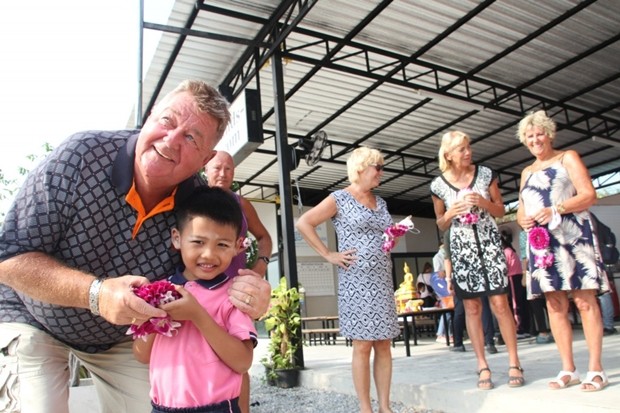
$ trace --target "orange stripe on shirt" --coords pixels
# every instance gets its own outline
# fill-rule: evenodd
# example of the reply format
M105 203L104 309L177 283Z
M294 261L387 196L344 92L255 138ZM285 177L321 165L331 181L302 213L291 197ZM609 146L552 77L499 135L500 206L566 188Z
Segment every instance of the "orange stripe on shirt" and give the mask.
M152 210L147 213L144 208L142 201L135 187L135 180L125 198L128 204L134 208L137 212L136 222L132 232L132 240L136 237L138 232L145 220L160 213L171 211L174 207L174 199L177 189L176 187L171 194L156 205Z

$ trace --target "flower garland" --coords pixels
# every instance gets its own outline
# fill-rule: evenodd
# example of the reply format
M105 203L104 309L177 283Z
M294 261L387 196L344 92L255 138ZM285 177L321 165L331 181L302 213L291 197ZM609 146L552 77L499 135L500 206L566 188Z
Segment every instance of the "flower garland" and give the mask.
M458 216L458 219L461 224L468 225L472 225L478 223L479 219L479 215L475 213L471 210ZM466 187L468 188L461 189L457 194L457 200L464 198L468 194L476 192L471 189L472 188Z
M242 245L245 250L246 258L246 268L252 268L256 262L258 257L258 244L256 239L248 233L247 233Z
M148 284L133 288L133 292L149 304L155 307L174 301L182 297L176 290L173 284L165 280L161 280ZM146 341L146 337L150 334L155 333L161 334L170 337L175 333L177 328L181 326L181 323L172 320L169 315L165 317L153 317L139 325L132 324L126 334L133 336L133 339L141 338Z
M554 259L554 255L549 251L550 241L550 235L548 231L545 227L538 226L531 229L528 234L528 240L534 254L535 255L534 264L536 268L543 269L547 268L553 265Z
M406 232L411 231L417 234L419 231L415 228L410 215L398 223L392 225L385 229L384 233L382 236L384 240L382 244L382 251L386 253L390 252L395 246L396 242L396 238L403 236Z

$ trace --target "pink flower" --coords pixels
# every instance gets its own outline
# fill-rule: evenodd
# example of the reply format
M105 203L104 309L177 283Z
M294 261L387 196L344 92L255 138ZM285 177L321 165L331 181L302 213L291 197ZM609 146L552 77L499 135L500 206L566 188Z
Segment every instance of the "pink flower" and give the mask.
M392 238L385 240L382 245L382 251L386 253L391 251L394 248L395 244L395 240Z
M133 292L152 306L156 307L173 301L182 297L176 290L173 284L165 280L161 280L134 288ZM132 324L126 333L133 336L133 339L140 338L146 341L146 336L153 333L161 334L170 337L175 333L177 328L181 326L181 323L172 320L169 315L165 317L154 317L146 321L139 325Z
M472 225L478 223L479 219L479 215L473 212L470 207L470 211L465 213L458 216L458 219L461 224L468 225ZM457 200L460 200L470 193L474 193L475 191L468 187L460 190L457 194Z
M388 253L394 248L396 243L395 239L404 235L409 231L415 231L414 225L410 215L398 223L397 223L390 226L384 230L384 234L382 236L384 240L381 248L383 252ZM420 233L418 231L413 233Z
M538 226L531 229L528 234L529 242L532 247L537 250L543 250L548 248L550 241L550 237L547 229L543 227Z
M479 216L476 214L469 212L470 213L466 213L459 216L459 221L463 224L467 225L471 225L476 224L479 220Z
M531 229L528 234L528 240L533 252L535 256L534 261L535 268L544 269L553 265L554 259L554 255L549 251L550 241L550 235L548 231L545 227L538 226Z
M385 232L386 235L391 238L395 238L403 236L407 231L409 229L407 226L399 224L394 224L386 229Z

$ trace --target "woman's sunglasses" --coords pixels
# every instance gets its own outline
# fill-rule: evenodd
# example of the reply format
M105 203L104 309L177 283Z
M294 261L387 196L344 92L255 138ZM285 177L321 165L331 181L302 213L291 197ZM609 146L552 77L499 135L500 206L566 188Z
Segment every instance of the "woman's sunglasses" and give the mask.
M385 166L382 164L371 164L368 166L373 167L374 167L377 172L384 170Z

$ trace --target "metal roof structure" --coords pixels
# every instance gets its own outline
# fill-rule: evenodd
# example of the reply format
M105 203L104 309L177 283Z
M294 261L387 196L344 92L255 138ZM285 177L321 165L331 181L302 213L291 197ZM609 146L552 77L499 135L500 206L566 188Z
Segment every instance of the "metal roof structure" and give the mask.
M380 149L387 160L383 180L375 192L385 199L392 214L434 217L429 184L440 173L437 158L441 135L450 130L459 129L471 135L474 163L487 165L497 171L505 204L517 201L520 173L534 159L516 137L517 122L528 112L544 108L559 125L555 148L573 148L581 155L593 179L620 171L620 88L620 0L484 0L282 0L226 0L204 1L176 0L167 24L143 22L144 30L162 31L161 39L143 80L142 111L146 115L160 97L186 78L199 78L219 87L233 99L244 87L260 91L264 143L236 167L236 178L246 199L272 199L279 195L280 168L277 151L278 99L283 102L287 143L293 147L322 129L329 135L320 162L310 167L304 161L290 173L292 189L305 205L315 205L330 192L347 186L345 162L350 152L360 144ZM274 76L276 58L282 64L281 77ZM282 93L274 92L280 80Z

